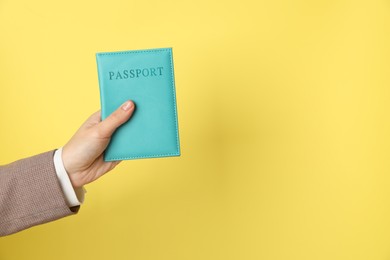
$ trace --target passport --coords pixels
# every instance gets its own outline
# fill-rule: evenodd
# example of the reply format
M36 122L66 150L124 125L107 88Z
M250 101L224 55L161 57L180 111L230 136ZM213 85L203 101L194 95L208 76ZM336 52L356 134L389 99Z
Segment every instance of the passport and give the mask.
M180 156L180 148L174 74L172 48L159 48L154 49L96 53L102 120L106 118L128 100L132 100L135 104L135 110L131 118L114 132L109 144L104 153L104 161L128 160L133 159Z

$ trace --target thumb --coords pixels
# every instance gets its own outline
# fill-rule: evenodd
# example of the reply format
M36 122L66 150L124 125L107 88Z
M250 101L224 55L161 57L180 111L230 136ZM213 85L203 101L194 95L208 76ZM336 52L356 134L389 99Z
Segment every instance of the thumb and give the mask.
M133 102L129 100L124 103L116 110L109 116L98 124L98 132L100 133L102 137L106 137L109 138L119 126L126 122L131 116L133 114L135 106Z

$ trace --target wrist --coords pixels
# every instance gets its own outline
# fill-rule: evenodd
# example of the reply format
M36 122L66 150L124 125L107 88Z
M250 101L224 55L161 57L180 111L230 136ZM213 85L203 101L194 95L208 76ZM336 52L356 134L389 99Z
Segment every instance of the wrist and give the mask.
M76 188L80 188L84 186L84 184L82 180L82 178L78 177L82 175L81 174L75 173L71 173L73 174L68 174L68 175L73 187L76 189Z
M73 185L71 179L66 170L63 164L62 157L62 148L58 148L54 153L53 159L57 177L59 182L59 184L64 194L64 197L69 207L77 206L81 204L83 202L84 198L84 191L83 187L77 188Z
M61 158L65 169L68 175L69 179L71 183L74 188L80 188L84 186L84 184L79 180L81 179L77 177L81 174L79 174L75 171L71 165L71 160L68 155L69 154L66 145L62 148L62 151Z

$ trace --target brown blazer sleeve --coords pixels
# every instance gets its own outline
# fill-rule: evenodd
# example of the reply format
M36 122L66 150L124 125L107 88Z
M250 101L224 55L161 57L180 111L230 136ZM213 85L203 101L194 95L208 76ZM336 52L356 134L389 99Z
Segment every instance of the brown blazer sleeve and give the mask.
M67 205L56 175L53 159L55 149L32 157L19 160L10 164L4 166L0 166L0 236L8 235L30 227L52 221L70 215L77 213L79 207L69 208Z

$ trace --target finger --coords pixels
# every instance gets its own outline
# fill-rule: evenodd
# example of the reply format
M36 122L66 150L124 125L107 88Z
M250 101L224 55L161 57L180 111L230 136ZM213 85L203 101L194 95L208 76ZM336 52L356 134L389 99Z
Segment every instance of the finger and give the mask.
M101 176L114 169L121 161L115 161L105 162L103 159L103 157L101 157L95 162L94 167L93 166L95 172L97 173L96 178L98 178Z
M85 127L90 127L95 125L99 123L100 121L101 123L101 111L99 110L94 113L84 122L82 126Z
M111 137L111 136L118 127L124 123L130 118L134 111L135 106L133 102L129 100L123 104L109 116L104 120L99 123L98 127L98 131L102 137Z
M110 162L106 162L107 166L107 171L105 172L108 172L114 169L121 161L114 161Z
M101 110L99 110L97 111L90 116L87 121L89 121L100 122L101 120Z
M112 162L113 168L115 167L123 161L121 160L117 161L114 161Z

